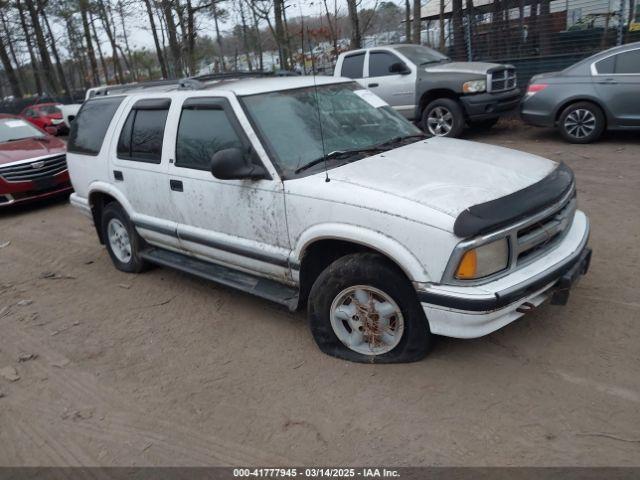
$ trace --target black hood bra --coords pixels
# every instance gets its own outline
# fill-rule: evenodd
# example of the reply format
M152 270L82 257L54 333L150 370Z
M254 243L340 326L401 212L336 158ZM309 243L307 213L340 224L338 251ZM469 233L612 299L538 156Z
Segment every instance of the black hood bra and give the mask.
M510 225L560 201L572 187L574 180L574 173L566 164L561 163L556 169L543 179L521 190L500 198L472 206L459 214L454 224L454 235L465 238L491 232L502 227Z

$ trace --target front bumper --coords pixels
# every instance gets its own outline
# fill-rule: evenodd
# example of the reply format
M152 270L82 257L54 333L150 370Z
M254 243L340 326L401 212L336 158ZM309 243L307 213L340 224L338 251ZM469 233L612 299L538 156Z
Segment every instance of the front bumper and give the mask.
M418 288L418 296L427 317L432 333L459 338L473 338L483 336L501 328L534 309L545 301L551 299L552 304L566 304L571 288L581 276L587 273L590 264L591 250L587 245L589 234L589 224L586 216L578 210L570 230L562 242L546 255L507 276L487 284L467 287L452 286L431 284Z
M517 88L509 91L497 93L486 93L460 96L460 99L465 109L467 116L470 121L479 121L494 118L505 112L515 109L519 104L521 97L521 90Z
M70 182L68 171L64 171L55 176L35 181L13 182L7 182L0 178L0 209L20 204L32 202L53 197L71 192L73 189Z

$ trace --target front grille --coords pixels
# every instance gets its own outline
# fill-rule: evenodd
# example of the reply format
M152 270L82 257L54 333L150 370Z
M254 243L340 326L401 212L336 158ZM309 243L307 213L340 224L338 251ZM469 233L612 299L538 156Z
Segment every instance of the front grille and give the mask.
M30 162L12 166L0 167L0 175L6 182L18 182L38 180L48 178L67 170L66 155L59 155L57 156L35 160Z
M574 195L564 206L542 219L517 231L515 238L515 251L516 257L515 262L517 267L537 257L554 246L560 240L571 225L576 211L576 199Z
M516 72L514 68L505 68L507 69L498 70L494 71L489 74L490 79L489 83L491 92L499 92L506 91L514 89L517 85L517 81Z

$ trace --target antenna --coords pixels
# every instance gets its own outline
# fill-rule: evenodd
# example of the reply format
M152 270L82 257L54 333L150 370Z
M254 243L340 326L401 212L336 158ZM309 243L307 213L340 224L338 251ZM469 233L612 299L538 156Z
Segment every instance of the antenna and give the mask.
M319 124L323 159L324 157L325 178L325 182L330 182L327 166L327 159L325 143L320 109L316 76L315 61L312 48L311 47L311 42L310 38L309 27L307 27L307 36L312 65L312 72L314 87L314 91L317 115ZM304 62L304 56L303 59Z

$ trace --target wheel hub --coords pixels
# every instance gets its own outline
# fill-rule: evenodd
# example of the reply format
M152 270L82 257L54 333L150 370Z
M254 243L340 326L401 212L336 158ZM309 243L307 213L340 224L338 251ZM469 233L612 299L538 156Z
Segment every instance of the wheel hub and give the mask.
M109 222L107 227L109 244L114 254L118 260L124 263L128 263L131 259L131 248L129 235L127 229L120 220L116 218L112 218Z
M448 109L439 106L429 112L427 120L427 128L432 135L439 136L444 136L448 134L453 127L453 115Z
M367 355L379 355L389 352L398 345L404 332L404 321L400 309L393 299L383 291L370 286L357 286L348 288L339 293L332 304L330 314L332 327L338 338L344 345L356 352Z
M584 138L590 135L596 129L596 119L593 113L586 109L577 109L569 114L566 118L564 124L566 131L571 135L577 138Z

